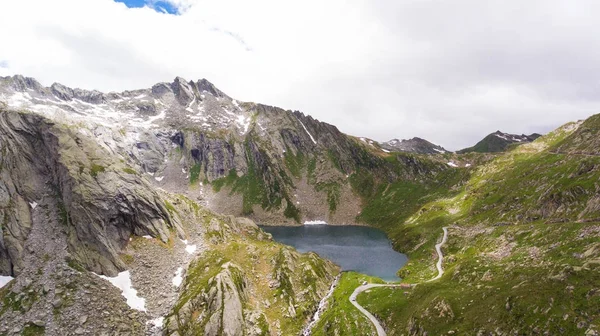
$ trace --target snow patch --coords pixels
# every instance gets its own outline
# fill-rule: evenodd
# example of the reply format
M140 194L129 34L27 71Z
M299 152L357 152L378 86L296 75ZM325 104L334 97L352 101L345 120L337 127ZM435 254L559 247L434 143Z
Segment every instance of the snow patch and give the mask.
M186 245L185 249L188 254L192 254L197 250L197 246L195 245Z
M145 125L148 126L154 122L155 121L162 119L164 119L166 115L166 110L162 110L158 115L149 117L147 122L145 122Z
M29 202L30 205L32 209L35 209L37 207L38 203L34 201L35 202Z
M467 167L471 167L471 165L472 164L468 163L464 166Z
M432 149L440 153L444 153L444 151L436 148L434 148Z
M243 134L245 134L249 131L248 130L250 123L251 118L249 117L247 117L247 118L242 115L239 115L236 120L239 125L244 129Z
M381 148L382 151L386 153L390 153L390 151L385 149Z
M315 140L311 134L307 129L303 123L298 119L297 119L300 123L304 129L311 139L314 144L317 144L316 140Z
M147 321L146 324L148 324L152 325L153 328L162 328L164 324L164 317L162 316L158 317L158 318Z
M152 239L153 237L149 235L145 235L141 237L144 237L142 238L148 239Z
M184 268L180 267L176 270L175 276L172 280L172 282L173 286L178 287L180 286L183 280L182 273L183 273L183 269Z
M160 176L162 177L155 177L155 180L160 182L161 181L164 179L164 176Z
M447 165L453 167L458 167L458 165L456 165L456 164L452 162L448 162Z
M326 225L328 224L324 221L320 220L316 220L312 221L306 221L305 220L304 225Z
M0 288L4 287L9 282L13 280L14 278L10 276L1 276L0 274Z
M133 288L131 280L129 271L125 271L120 273L115 277L110 277L99 275L98 276L108 281L116 287L122 291L122 295L126 298L128 304L131 308L142 311L146 312L145 303L145 299L138 296L137 291Z
M188 240L184 240L180 239L180 240L186 247L185 246L185 250L188 254L192 254L197 250L197 246L195 245L190 245L188 242Z

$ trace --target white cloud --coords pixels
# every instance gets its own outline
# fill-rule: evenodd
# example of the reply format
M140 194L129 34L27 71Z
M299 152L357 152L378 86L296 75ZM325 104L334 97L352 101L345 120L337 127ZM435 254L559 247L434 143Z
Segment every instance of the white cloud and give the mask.
M419 136L453 149L468 146L496 129L517 133L549 130L564 122L600 111L600 41L595 36L600 27L600 3L590 0L479 1L475 0L443 1L342 0L289 2L278 0L167 0L180 9L178 16L159 13L150 8L130 8L110 0L10 0L4 2L0 17L0 33L0 75L22 74L35 77L47 86L56 81L70 86L111 91L148 87L158 81L168 81L179 75L189 79L207 78L232 97L299 110L336 125L345 132L381 140Z

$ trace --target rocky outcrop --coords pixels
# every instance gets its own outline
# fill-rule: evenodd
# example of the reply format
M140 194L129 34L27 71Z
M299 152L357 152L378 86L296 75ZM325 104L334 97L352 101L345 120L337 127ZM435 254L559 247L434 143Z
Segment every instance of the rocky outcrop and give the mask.
M0 145L2 149L0 191L0 214L3 219L0 246L1 263L0 274L18 275L23 258L22 249L32 223L30 212L45 198L53 198L58 206L58 219L67 233L70 253L88 269L101 274L114 275L126 266L117 255L132 235L152 235L166 242L174 231L181 233L178 220L170 215L163 200L152 188L150 184L99 147L95 141L72 129L55 124L39 115L2 110L0 114Z
M229 262L222 265L218 274L208 280L207 284L200 294L188 301L178 310L178 314L172 316L168 323L167 334L202 334L208 336L226 335L231 336L240 336L244 334L244 315L243 308L247 299L245 275L241 267Z
M600 155L600 138L598 135L600 131L600 115L594 115L584 121L575 122L565 126L571 129L575 129L575 131L566 138L551 149L552 152L564 154L570 154L584 156L596 156ZM590 171L593 167L593 165L588 164L587 167Z
M218 274L208 280L207 284L200 293L189 300L178 309L176 315L172 315L168 323L167 334L179 334L183 335L202 334L209 336L216 336L220 335L237 336L243 335L244 327L244 317L243 312L244 302L247 298L245 275L240 267L229 262L222 265Z
M216 216L205 219L207 246L206 252L191 263L186 272L178 299L165 321L167 335L266 335L275 334L290 335L299 333L303 324L307 321L317 308L321 297L325 295L338 270L336 266L313 253L301 254L289 247L282 246L271 241L271 237L258 228L255 223L248 219L229 216Z
M209 289L206 298L206 303L211 315L207 316L208 320L204 330L204 335L211 336L223 335L232 336L236 336L243 335L243 323L244 319L243 314L243 306L242 302L246 294L245 289L246 285L244 279L244 275L238 266L231 264L224 264L222 272L218 274L213 278L209 280L208 287Z

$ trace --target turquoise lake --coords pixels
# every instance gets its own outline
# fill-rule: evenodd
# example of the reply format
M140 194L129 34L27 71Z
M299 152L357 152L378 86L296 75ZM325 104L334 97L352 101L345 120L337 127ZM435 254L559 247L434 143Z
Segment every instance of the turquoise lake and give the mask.
M381 278L387 281L395 281L399 280L396 273L407 261L406 255L393 250L390 242L383 232L374 228L355 226L310 225L298 226L300 227L278 226L260 226L264 231L272 234L273 239L281 243L295 247L299 252L315 252L341 266L342 270L351 270Z

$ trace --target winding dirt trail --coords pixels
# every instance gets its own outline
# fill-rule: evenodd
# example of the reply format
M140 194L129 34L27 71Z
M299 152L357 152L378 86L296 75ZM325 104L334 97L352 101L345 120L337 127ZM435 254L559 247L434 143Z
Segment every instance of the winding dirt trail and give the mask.
M377 336L387 336L385 331L377 319L369 312L363 307L356 302L357 295L362 292L369 289L377 287L399 287L399 284L367 284L357 287L354 291L349 298L349 301L362 313L370 320L375 327L377 331ZM426 281L427 282L434 281L440 279L444 272L442 266L443 258L443 254L440 248L446 243L448 234L447 227L443 227L443 237L441 242L435 245L435 248L438 255L438 260L436 266L438 273L435 277L431 279ZM411 284L412 288L418 284Z

